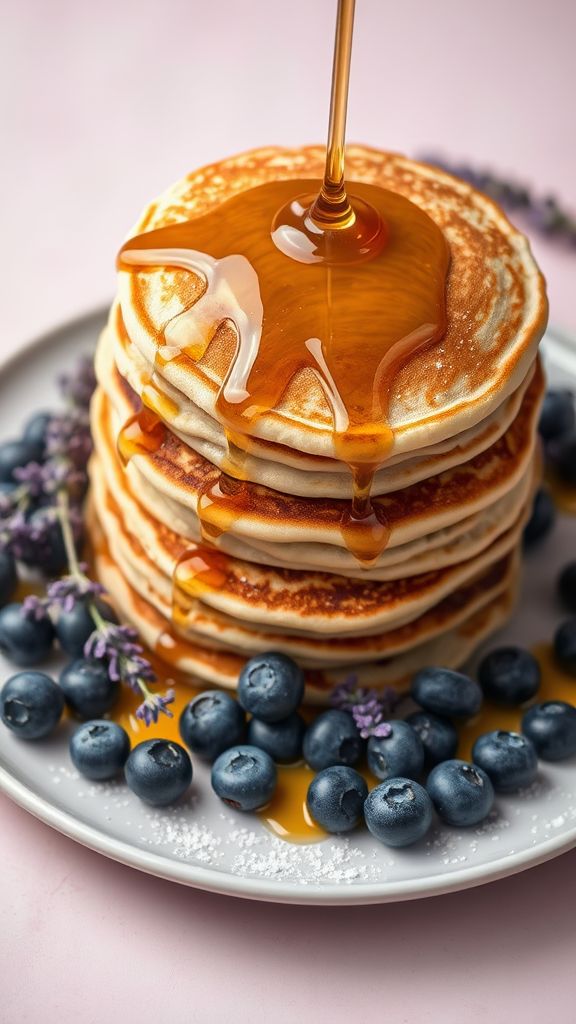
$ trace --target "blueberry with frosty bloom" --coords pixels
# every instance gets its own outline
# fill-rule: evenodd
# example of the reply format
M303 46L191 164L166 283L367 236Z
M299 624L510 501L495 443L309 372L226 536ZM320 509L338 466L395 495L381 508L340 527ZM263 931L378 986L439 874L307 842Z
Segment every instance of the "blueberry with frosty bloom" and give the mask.
M364 779L355 769L340 765L323 769L313 779L308 789L306 803L311 816L317 823L328 832L335 834L349 832L359 824L363 816L363 806L368 794L368 787Z
M372 732L368 741L367 750L367 759L370 770L378 779L385 780L395 777L418 779L422 772L425 754L423 744L416 730L408 723L402 720L393 720L388 726L388 732L384 735Z
M255 746L241 743L221 753L212 766L211 777L211 785L215 792L228 806L241 811L253 811L263 809L270 801L277 785L277 770L273 760L267 752Z
M60 675L59 682L67 705L76 716L85 720L101 717L109 711L119 699L120 685L118 681L111 680L104 662L93 659L77 658L65 666Z
M32 740L44 738L54 730L60 720L64 707L64 698L60 689L50 677L43 673L35 671L25 671L12 676L5 684L0 694L0 715L4 724L21 739Z
M154 806L165 806L181 798L191 784L193 772L191 760L186 750L179 743L162 739L152 739L141 742L133 748L126 761L124 768L126 781L130 789L142 800Z
M113 778L121 772L130 753L130 740L125 730L116 723L105 720L92 720L77 728L70 741L70 754L73 764L81 774L92 780L101 781Z
M563 483L571 487L576 486L576 429L572 429L548 444L546 452L547 462L556 477Z
M193 753L206 760L213 761L224 751L243 741L246 723L245 713L238 701L229 694L218 690L209 690L201 693L189 702L181 713L179 724L180 734L185 744ZM259 720L252 718L253 723Z
M41 456L41 452L38 445L22 439L11 441L7 441L0 445L0 481L5 482L12 482L16 480L15 472L29 463L35 463L39 462Z
M69 655L76 658L82 657L87 642L96 628L91 609L91 602L85 599L81 599L76 601L72 609L60 611L55 618L55 632L60 647ZM101 600L96 600L95 605L102 618L109 622L117 622L116 616L110 605Z
M297 709L302 699L304 691L304 675L299 665L291 658L280 652L269 651L252 657L246 662L239 675L237 692L239 702L245 710L261 720L271 723L285 719Z
M358 762L363 754L365 745L352 716L340 709L330 709L318 715L308 728L304 736L303 747L304 760L316 771L338 764L352 766Z
M43 459L45 453L46 439L46 434L49 422L53 414L47 411L39 411L32 416L26 423L23 432L23 438L28 441L37 445Z
M28 550L22 552L21 559L24 563L40 570L46 575L53 576L65 571L67 564L67 556L62 535L62 529L54 508L40 508L33 511L28 520Z
M34 666L44 661L52 648L54 637L54 630L51 622L47 617L37 621L26 612L22 604L14 603L5 606L0 612L0 651L11 661L15 664L24 667Z
M423 838L432 824L433 814L432 802L427 792L418 782L402 777L396 777L385 781L370 791L364 803L364 814L367 827L374 837L387 846L398 848L409 846Z
M285 719L274 723L263 722L254 717L250 719L247 732L247 742L266 751L276 763L293 763L301 759L303 738L307 726L297 711Z
M459 759L452 759L443 762L434 767L428 777L426 788L440 818L448 824L457 827L468 827L478 824L488 816L494 803L494 788L489 777L482 768Z

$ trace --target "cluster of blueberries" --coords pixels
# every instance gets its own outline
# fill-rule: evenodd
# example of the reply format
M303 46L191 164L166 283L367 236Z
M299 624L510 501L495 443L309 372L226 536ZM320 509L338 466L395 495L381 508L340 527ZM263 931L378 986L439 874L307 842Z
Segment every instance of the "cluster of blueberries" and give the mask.
M389 847L404 847L423 837L432 824L434 809L441 820L457 828L478 824L490 813L496 793L509 793L531 784L537 775L538 758L554 762L576 754L576 707L558 700L533 705L524 710L521 733L498 730L481 735L474 744L471 763L454 758L459 737L453 720L471 718L479 712L484 698L506 706L523 705L537 696L541 673L536 659L523 648L509 647L489 652L479 667L478 680L444 668L425 668L412 679L411 698L420 707L404 719L391 719L389 735L362 738L350 711L331 709L317 715L308 727L298 711L304 692L304 674L292 659L280 653L268 653L251 658L240 674L237 699L220 690L204 692L189 702L180 716L180 732L184 745L164 739L150 739L130 748L129 736L119 725L102 717L86 721L75 730L69 743L72 762L85 777L100 781L124 774L127 784L143 800L158 807L176 801L187 791L193 777L189 751L212 764L211 784L219 797L231 807L244 811L258 811L269 803L275 791L278 765L304 760L314 771L306 801L312 818L329 833L346 833L365 821L372 834ZM104 714L112 704L111 692L99 689L100 681L83 672L70 679L65 668L59 685L42 672L21 672L5 684L0 699L3 722L23 739L35 739L48 735L59 722L65 703L78 718ZM574 652L566 656L564 623L555 636L556 657L569 672L576 675ZM369 770L381 782L370 791L357 767L365 756ZM571 602L576 602L575 588L570 591Z
M529 705L524 711L520 733L497 730L481 735L474 744L471 763L456 759L458 736L454 721L471 718L479 712L483 699L509 706L523 706L535 698L540 684L539 664L529 652L519 647L500 648L487 655L480 665L477 681L446 668L427 668L415 675L410 694L418 708L404 719L391 720L388 735L372 735L363 740L351 711L334 709L318 714L308 726L298 711L304 692L303 672L291 658L276 652L253 657L241 671L237 699L219 690L201 693L184 708L179 723L183 743L153 738L130 748L129 736L120 726L104 717L116 702L120 685L109 677L106 660L84 658L84 646L93 628L92 618L81 601L69 612L62 610L55 621L29 618L20 604L11 603L17 581L15 562L8 551L0 554L0 650L22 670L7 681L0 694L0 713L4 724L22 739L34 740L47 736L56 728L65 708L82 723L73 733L69 747L73 763L84 776L93 780L113 779L123 771L127 784L143 801L160 806L174 802L186 792L193 778L189 751L212 764L212 787L227 805L243 811L262 810L274 796L278 765L305 761L315 773L306 796L311 817L328 832L343 834L365 821L370 831L387 846L402 847L419 840L431 826L434 810L442 821L457 827L476 825L491 811L495 793L508 793L529 785L536 777L539 759L555 762L576 754L576 707L561 700ZM572 394L554 390L547 394L539 427L548 459L561 479L576 486L576 428ZM562 571L557 587L563 605L574 615L560 626L554 638L555 657L567 673L576 677L576 561ZM525 535L529 544L547 534L555 512L546 491L540 491ZM45 659L55 642L73 659L60 674L59 685L48 675L33 668ZM0 446L0 484L24 455ZM357 768L363 758L379 783L371 792ZM116 622L112 608L100 601L100 611L105 618ZM41 424L38 418L36 439L21 442L40 445Z
M182 713L180 728L183 741L197 755L213 761L212 784L216 793L229 805L240 810L259 810L271 800L276 784L276 764L303 759L316 773L308 789L307 802L311 817L328 832L345 833L358 826L363 818L372 834L388 846L403 847L420 839L432 825L433 809L444 822L457 827L479 824L491 811L495 792L510 793L535 781L539 757L553 762L576 754L576 707L559 701L532 705L524 713L521 733L496 730L479 737L474 745L471 764L454 758L459 737L452 720L470 718L479 712L484 697L507 706L520 705L534 698L541 682L538 661L526 650L512 646L493 651L481 663L478 683L463 674L442 668L428 668L415 675L410 695L419 708L404 719L391 720L389 735L363 739L350 712L332 709L319 714L307 728L297 710L303 691L302 673L291 659L281 654L266 654L250 659L240 676L237 700L219 691L203 694L191 701ZM370 791L356 767L365 755L370 772L382 782Z

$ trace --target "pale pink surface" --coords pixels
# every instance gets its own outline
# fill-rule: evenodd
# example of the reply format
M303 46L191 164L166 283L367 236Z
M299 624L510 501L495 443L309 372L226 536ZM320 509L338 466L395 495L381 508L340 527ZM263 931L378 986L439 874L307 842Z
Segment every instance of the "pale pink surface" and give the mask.
M115 1020L224 1022L385 1020L393 1022L562 1021L571 1019L576 987L574 967L574 853L515 878L475 891L412 904L361 909L327 910L255 905L184 889L122 868L57 835L2 798L0 804L2 842L0 1020L100 1024ZM290 3L175 0L135 3L4 0L0 61L2 117L2 350L11 350L44 328L108 299L114 286L114 252L146 200L188 169L252 145L321 141L325 130L333 0L294 0ZM553 191L576 210L576 138L573 132L575 8L568 0L400 3L359 0L349 124L349 138L412 153L433 149L524 178L539 192ZM535 239L534 246L549 280L553 322L575 330L576 255Z

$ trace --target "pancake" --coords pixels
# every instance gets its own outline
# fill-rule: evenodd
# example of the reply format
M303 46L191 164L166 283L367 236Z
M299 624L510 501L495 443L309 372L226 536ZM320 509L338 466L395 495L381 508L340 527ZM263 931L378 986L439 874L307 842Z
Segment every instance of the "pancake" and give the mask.
M514 489L482 513L463 520L450 527L396 548L387 548L378 560L378 565L361 569L363 579L385 580L414 575L451 565L478 554L516 522L522 509L530 500L541 467L538 461ZM183 541L201 542L201 533L198 519L192 522L184 509L171 499L158 495L132 462L126 473L116 455L109 418L104 415L101 420L97 415L98 397L96 395L94 438L99 459L93 465L93 475L103 475L105 485L120 508L125 522L133 524L138 520L138 536L150 551L156 545L156 530L147 528L147 519L141 512L147 511L150 517L170 525L170 529ZM244 560L291 569L331 570L343 575L357 577L359 573L358 561L346 550L329 546L298 544L282 545L248 542L228 532L218 537L218 547L228 554ZM130 487L126 486L126 475L130 476Z
M393 434L392 454L416 451L466 430L483 420L520 386L535 358L537 346L545 328L547 312L544 284L526 241L491 200L447 174L399 156L361 147L348 147L347 158L349 180L385 187L411 200L440 227L449 245L451 259L447 291L447 327L441 341L412 353L394 378L388 417ZM325 154L323 146L296 150L269 149L253 151L197 171L176 184L145 210L133 233L142 233L202 215L240 192L272 181L322 177ZM128 336L148 362L154 362L158 349L166 346L165 329L195 305L204 293L205 281L197 274L174 267L159 267L157 256L139 272L119 272L119 301ZM317 375L307 370L293 375L276 406L261 414L249 434L313 455L335 458L332 411ZM217 421L216 400L235 355L237 338L231 323L237 307L229 306L228 319L219 326L201 360L171 358L158 369L159 374L208 416Z
M306 689L305 699L311 703L328 703L333 686L354 674L358 679L359 684L379 689L394 685L400 692L406 689L411 675L425 664L440 664L456 668L461 667L479 644L492 632L499 628L511 613L517 589L517 580L513 569L511 582L507 589L454 628L427 642L413 647L405 654L378 661L347 665L340 668L305 669ZM96 540L95 569L120 614L136 628L144 643L166 663L168 679L171 670L185 675L193 687L203 683L234 689L246 658L232 652L199 644L188 639L183 641L174 633L171 622L165 618L129 584L106 549L98 539L97 522L91 517L91 531Z
M321 177L325 149L310 147L300 150L265 149L242 155L190 174L146 209L119 261L118 292L95 357L99 385L93 399L90 522L97 571L117 607L168 665L191 679L233 688L246 658L273 649L289 654L305 668L308 699L325 702L332 686L353 671L365 685L405 687L411 672L433 662L457 668L510 611L516 589L522 535L541 470L536 428L545 385L537 348L548 314L543 282L526 242L490 200L451 176L404 158L360 147L348 149L348 172L360 197L374 184L392 190L392 208L407 208L444 254L446 326L433 303L425 306L435 320L415 319L426 343L416 344L411 333L394 335L404 358L393 363L382 339L389 320L352 321L365 307L347 298L355 274L337 270L339 313L352 340L369 338L376 369L363 394L363 345L338 348L337 329L322 348L326 318L321 302L320 334L303 334L316 362L295 363L274 382L274 402L262 403L264 366L271 366L270 323L289 348L288 330L310 331L310 311L324 294L301 270L265 242L266 262L250 264L240 235L231 234L242 250L236 255L205 228L206 252L191 246L203 216L213 210L226 230L240 199L254 209L272 181L288 196L295 179ZM344 429L338 384L330 385L330 359L339 355L341 372L355 377L358 420L344 401ZM426 252L417 248L412 277L399 281L410 310L423 308L415 281L427 276ZM399 246L413 244L392 220L391 248L383 250L388 276ZM282 299L273 316L260 294ZM238 377L238 363L249 339L251 356ZM241 400L251 412L231 415L230 406ZM284 266L278 280L264 276L272 266Z
M176 436L218 468L225 471L229 461L226 434L222 425L206 416L181 393L161 378L128 339L116 306L112 311L109 326L102 332L97 357L98 378L104 383L110 381L110 390L118 392L127 382L136 397L150 403ZM373 496L389 493L440 473L471 458L490 446L508 429L518 412L534 372L532 365L520 386L482 422L459 435L421 450L417 455L401 453L388 459L375 475L372 488ZM257 439L248 439L247 454L242 463L243 478L285 493L303 496L322 496L349 500L352 496L352 480L349 468L333 460L294 451L286 447Z
M442 570L386 582L356 580L325 573L308 573L259 565L223 555L218 558L219 586L192 588L192 597L199 596L195 604L228 616L236 622L277 632L295 632L319 642L318 633L338 644L339 637L377 635L410 622L499 562L517 546L527 513L524 508L518 521L480 556ZM108 492L95 464L92 468L93 501L111 552L123 572L140 591L148 586L158 595L163 611L171 609L175 566L187 549L181 538L164 527L132 502L131 515L122 515L112 495Z
M395 493L374 500L374 506L381 510L390 531L388 549L438 531L486 508L505 495L530 472L535 448L536 427L544 386L541 368L537 366L518 415L505 433L496 443L467 462ZM293 543L313 543L347 547L341 524L345 503L332 499L297 498L261 486L242 482L242 500L234 503L233 534L251 542L277 542L283 546ZM171 431L167 433L155 452L134 455L128 468L129 474L135 466L153 489L183 507L194 523L200 497L219 482L219 470L185 445ZM115 435L134 411L133 393L116 387L117 381L114 377L106 382L107 390L114 392L113 411L99 395L93 406L92 429L97 438L102 432L104 424L111 419Z

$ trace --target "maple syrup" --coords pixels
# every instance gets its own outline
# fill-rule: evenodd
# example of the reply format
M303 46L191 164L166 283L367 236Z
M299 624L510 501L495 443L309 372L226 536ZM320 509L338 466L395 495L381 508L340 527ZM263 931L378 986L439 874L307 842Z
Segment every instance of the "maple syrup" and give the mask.
M425 212L402 195L361 182L345 185L345 129L355 0L339 0L326 163L321 189L315 180L277 181L244 191L194 220L168 225L131 238L119 252L118 267L134 276L147 269L166 267L190 273L205 288L157 333L156 370L173 361L183 365L201 360L220 326L232 324L237 336L237 349L216 400L216 413L229 441L225 472L197 501L204 541L209 542L228 529L251 496L248 488L233 483L244 478L245 455L257 420L277 406L291 381L303 370L313 371L323 388L333 419L333 448L337 458L351 468L353 501L342 503L341 528L345 543L361 563L371 564L386 546L390 532L381 506L375 509L370 498L374 474L390 454L394 439L388 416L389 395L394 377L410 354L440 339L446 327L445 293L449 259L448 245L440 229ZM120 448L123 458L162 443L162 432L140 413L122 432ZM142 394L144 406L163 418L156 389Z

